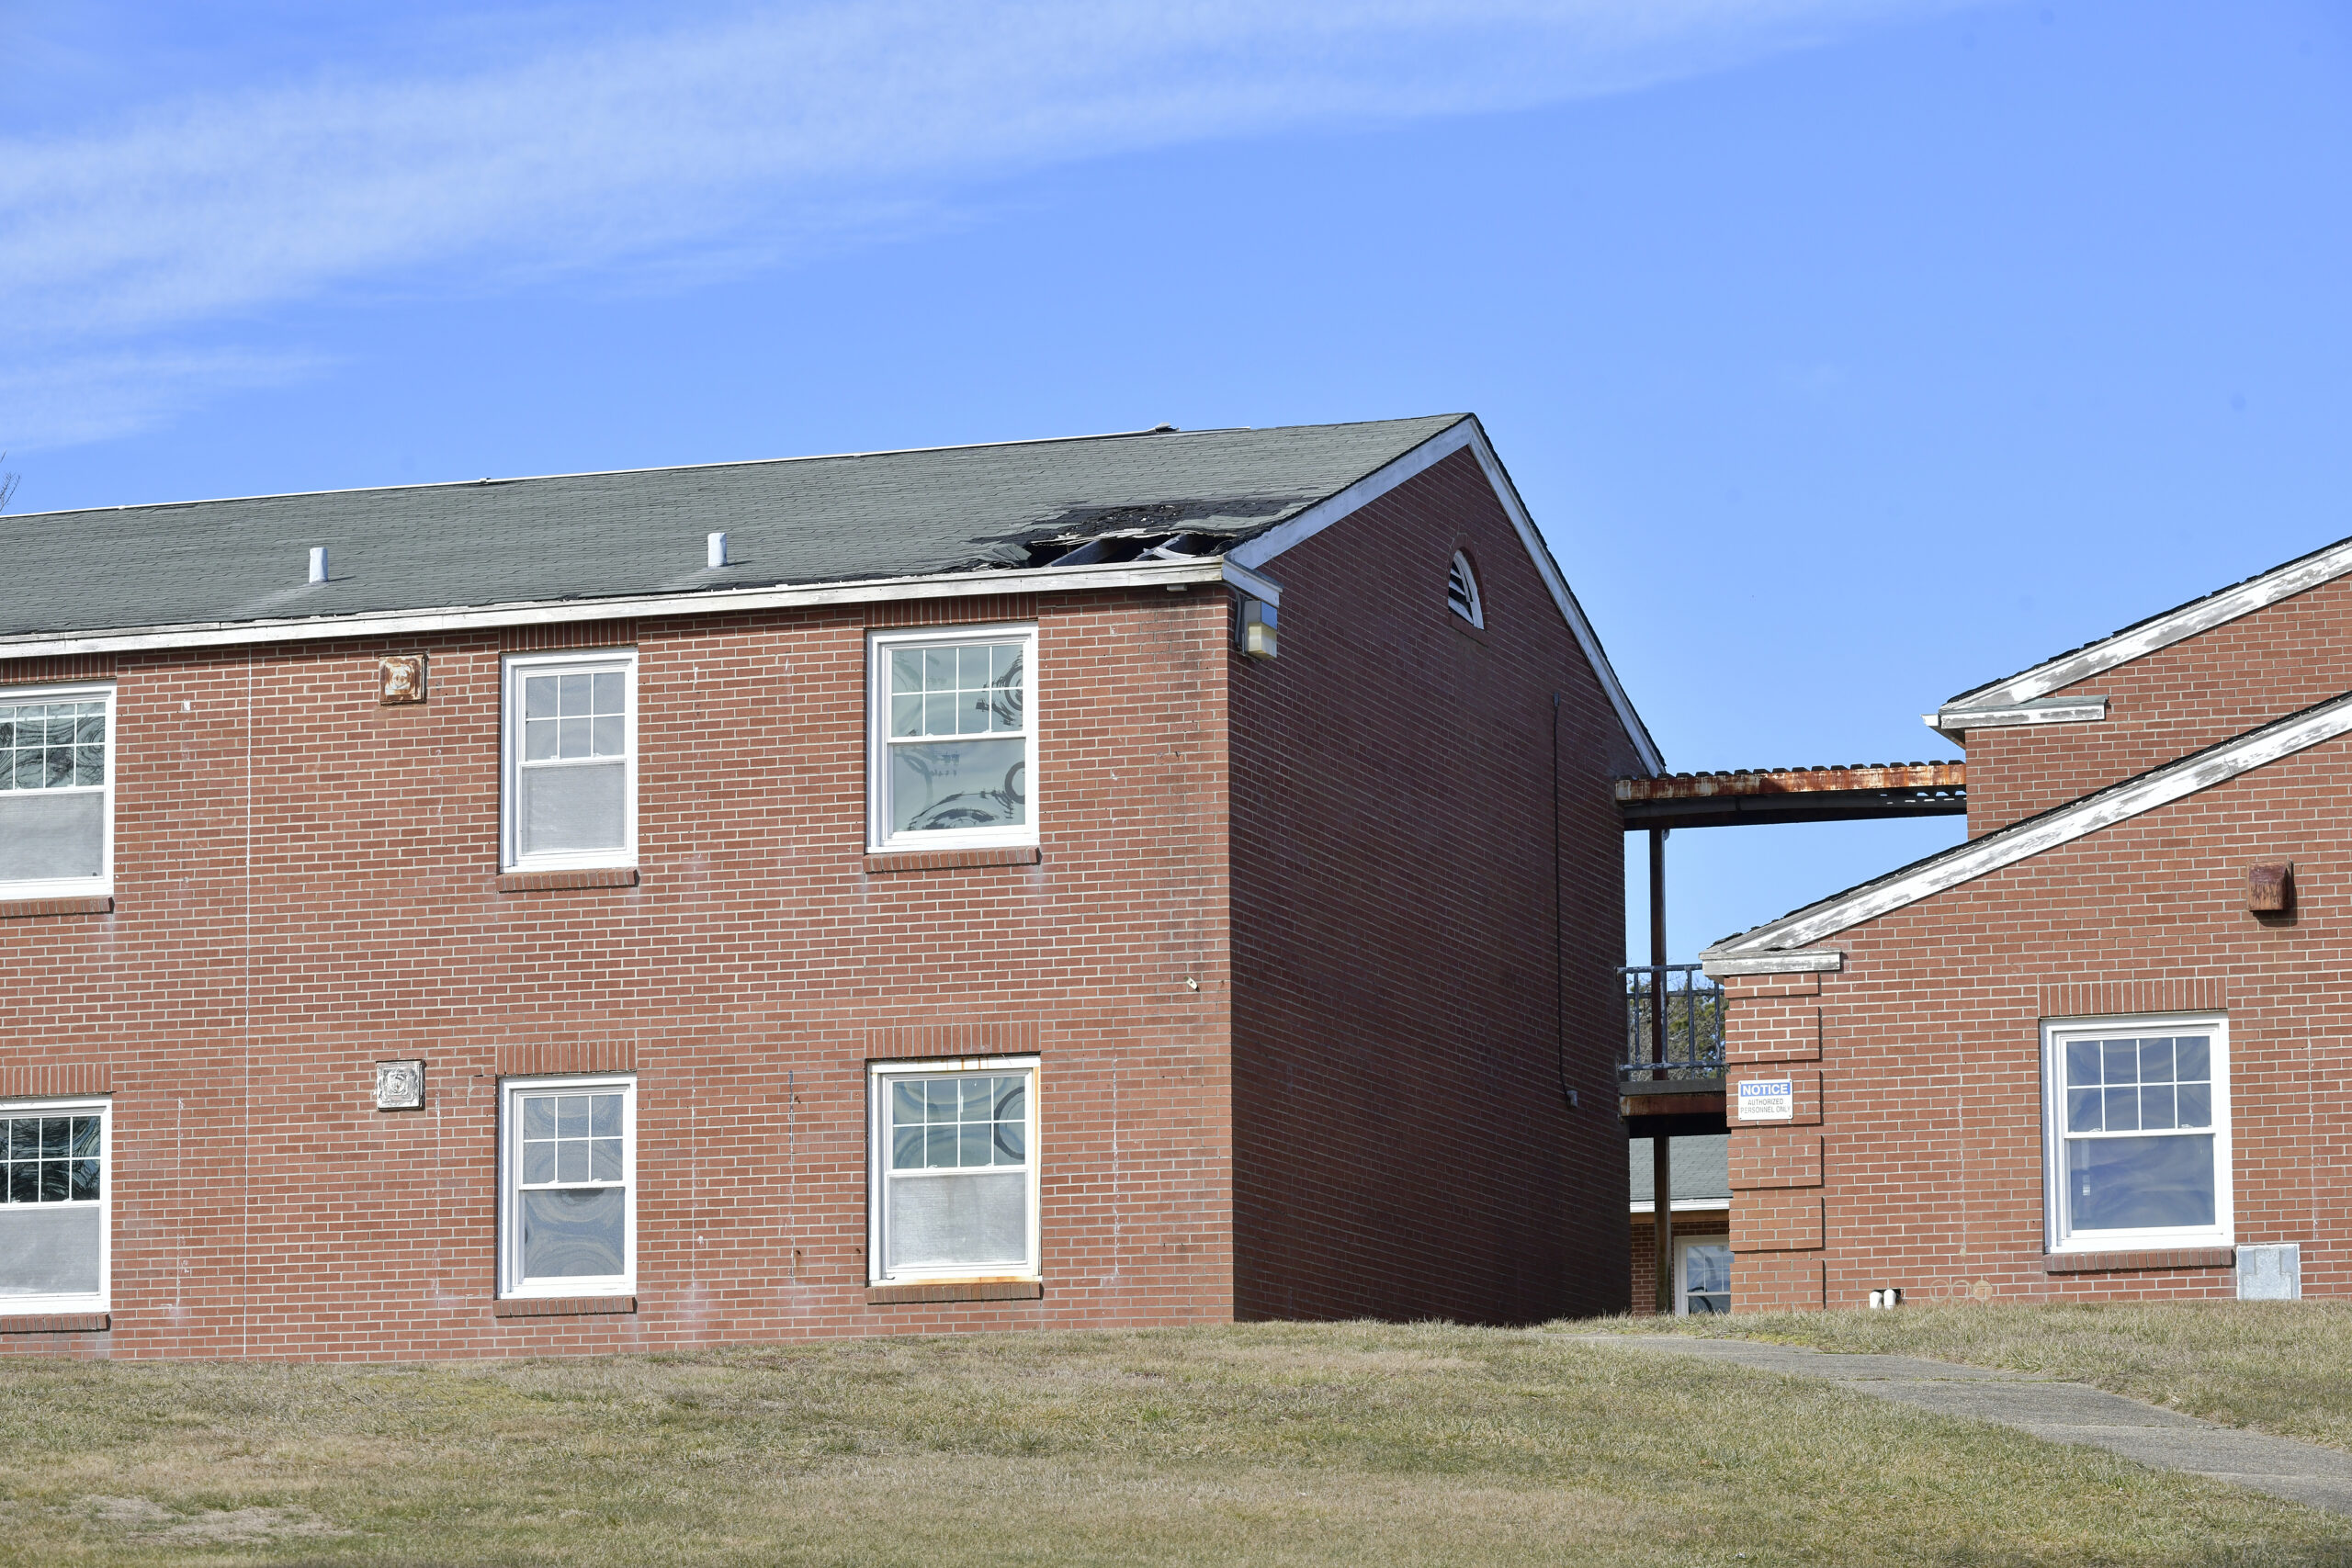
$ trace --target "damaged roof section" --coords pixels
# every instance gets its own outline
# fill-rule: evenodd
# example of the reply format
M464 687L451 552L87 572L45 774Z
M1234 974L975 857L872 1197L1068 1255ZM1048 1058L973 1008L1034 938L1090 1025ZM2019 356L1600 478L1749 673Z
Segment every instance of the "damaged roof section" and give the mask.
M299 620L490 605L559 603L876 581L1089 564L1210 558L1315 506L1467 419L1464 414L1264 430L1158 431L1009 444L86 510L0 518L0 548L10 567L0 602L0 638ZM727 565L707 566L707 535L728 534ZM308 582L309 551L328 548L329 580Z
M1628 829L1958 815L1966 814L1965 763L1952 761L1909 762L1668 774L1618 779L1613 787L1622 821Z

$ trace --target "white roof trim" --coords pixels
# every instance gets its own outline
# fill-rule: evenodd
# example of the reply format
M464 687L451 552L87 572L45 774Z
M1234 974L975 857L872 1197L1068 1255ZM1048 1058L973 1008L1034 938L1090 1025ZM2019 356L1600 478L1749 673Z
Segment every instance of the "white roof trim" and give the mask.
M1662 755L1620 682L1595 634L1475 416L1469 415L1341 491L1232 549L1230 558L1245 567L1257 568L1466 447L1470 448L1606 694L1625 733L1652 776L1666 772Z
M2108 718L2109 700L2104 694L2075 697L2044 698L2018 704L1950 707L1922 716L1923 723L1957 741L1972 729L2064 723L2099 722Z
M1708 948L1701 955L1710 975L1728 972L1718 964L1765 953L1784 953L2205 789L2352 730L2352 693L2331 701L1994 833Z
M749 610L1020 592L1058 592L1150 585L1170 586L1231 581L1245 592L1278 604L1280 590L1269 578L1245 568L1235 570L1220 556L1187 560L1118 563L1114 565L987 570L803 587L726 589L679 593L361 613L326 616L142 627L62 637L49 634L0 637L0 660L397 635L662 615L719 614Z
M1733 1201L1727 1196L1723 1197L1676 1199L1670 1200L1669 1210L1673 1213L1717 1212L1729 1211ZM1631 1200L1631 1213L1637 1214L1655 1214L1655 1199Z
M1955 699L1939 716L1947 719L1961 708L2002 707L2022 703L2086 679L2352 572L2352 540L2345 540L2216 593L2156 616L2113 636Z
M1751 956L1718 958L1706 962L1705 971L1711 978L1747 976L1841 972L1845 953L1834 948L1767 953Z

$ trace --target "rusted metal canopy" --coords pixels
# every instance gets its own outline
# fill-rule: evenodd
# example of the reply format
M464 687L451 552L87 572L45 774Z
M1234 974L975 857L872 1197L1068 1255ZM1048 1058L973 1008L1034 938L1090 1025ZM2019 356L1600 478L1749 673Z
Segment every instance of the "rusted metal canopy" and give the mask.
M1965 763L1916 761L1912 762L1670 774L1617 779L1614 789L1621 818L1628 829L1965 814Z

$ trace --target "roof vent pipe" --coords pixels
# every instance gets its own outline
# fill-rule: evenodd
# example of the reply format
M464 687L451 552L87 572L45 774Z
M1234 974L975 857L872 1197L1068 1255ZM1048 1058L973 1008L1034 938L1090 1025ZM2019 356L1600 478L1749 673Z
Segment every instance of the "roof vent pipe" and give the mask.
M729 536L725 531L708 533L707 541L707 567L713 569L722 568L729 565Z
M323 583L329 580L329 554L327 547L312 547L309 553L309 573L308 580L311 584Z

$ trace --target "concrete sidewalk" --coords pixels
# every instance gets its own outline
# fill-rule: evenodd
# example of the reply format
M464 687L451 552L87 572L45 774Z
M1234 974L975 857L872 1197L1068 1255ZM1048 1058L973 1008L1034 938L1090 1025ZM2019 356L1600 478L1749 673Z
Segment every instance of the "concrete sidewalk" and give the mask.
M2352 1514L2352 1456L2309 1443L2228 1427L2070 1382L1916 1358L1838 1353L1748 1340L1605 1334L1549 1337L1639 1353L1678 1354L1788 1374L1825 1379L1852 1390L1942 1414L1998 1423L2054 1441L2100 1447L2152 1467L2199 1474L2342 1514Z

